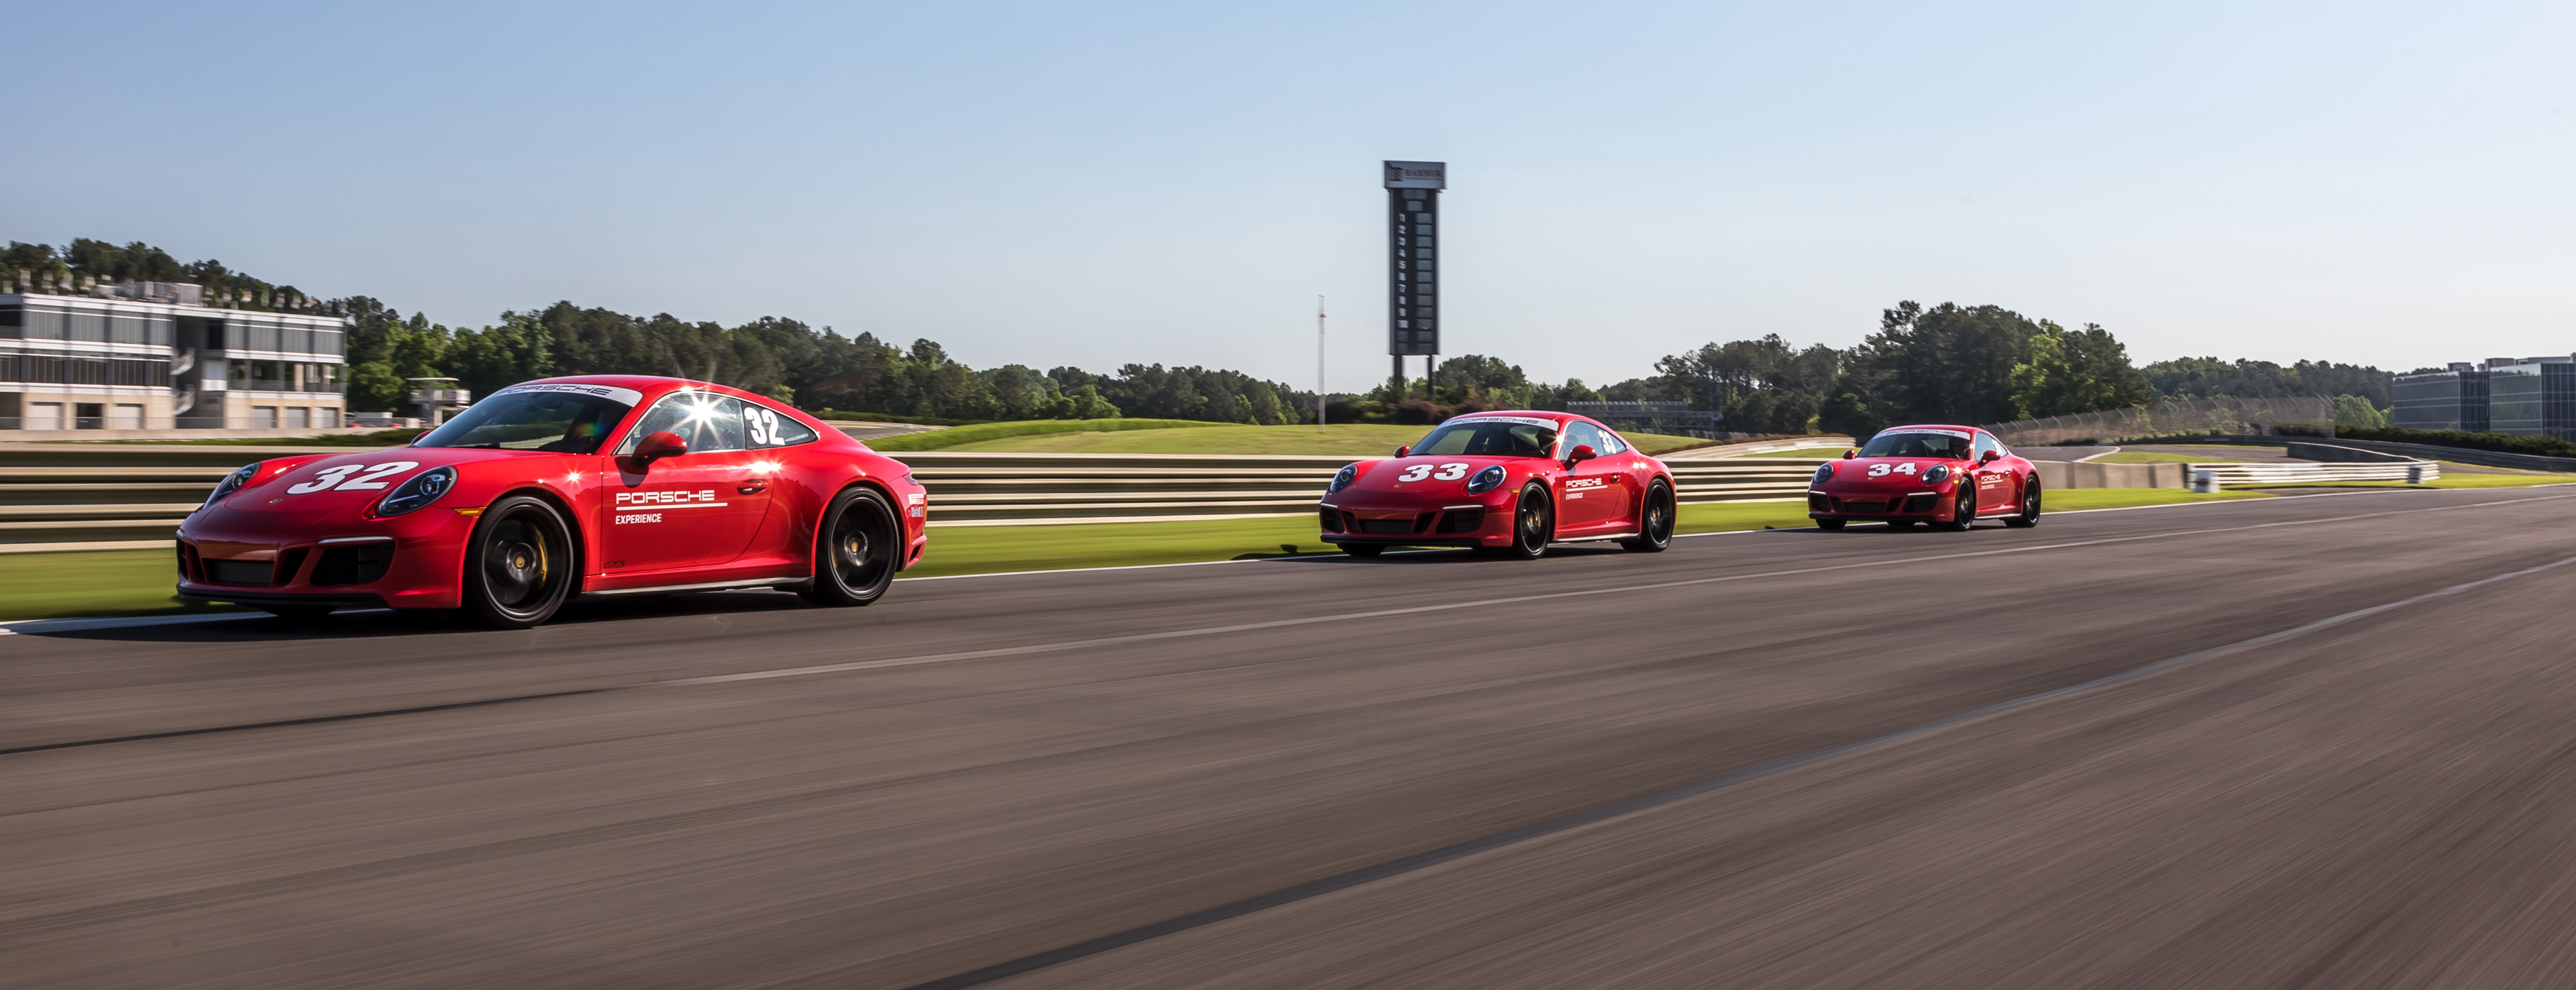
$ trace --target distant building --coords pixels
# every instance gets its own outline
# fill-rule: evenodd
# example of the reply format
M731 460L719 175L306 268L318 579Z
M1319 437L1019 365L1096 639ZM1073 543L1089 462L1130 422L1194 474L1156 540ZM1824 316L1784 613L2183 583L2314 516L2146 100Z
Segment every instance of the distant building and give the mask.
M2551 436L2576 443L2576 356L2547 356L2523 358L2491 358L2479 364L2453 362L2447 370L2394 376L2392 425L2402 429L2441 430Z
M200 305L200 286L143 282L100 287L96 296L0 294L0 430L223 428L338 428L345 417L345 322L336 317L223 309Z

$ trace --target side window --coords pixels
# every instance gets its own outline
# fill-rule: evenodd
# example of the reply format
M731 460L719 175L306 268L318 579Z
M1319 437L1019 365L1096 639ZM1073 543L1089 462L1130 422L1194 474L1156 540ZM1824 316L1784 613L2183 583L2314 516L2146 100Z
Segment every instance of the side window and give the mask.
M1578 421L1569 423L1562 451L1569 453L1577 446L1591 446L1597 454L1605 455L1609 452L1607 442L1599 429L1590 424Z
M690 391L666 396L654 405L630 432L619 448L621 454L633 451L644 436L657 432L672 432L682 437L691 453L746 450L748 446L741 402L733 398Z
M2000 451L2000 444L1990 435L1981 431L1975 434L1975 440L1971 455L1971 460L1982 459L1985 453L1991 450Z
M1625 453L1630 449L1629 445L1611 429L1604 427L1599 427L1595 430L1604 442L1604 446L1595 448L1603 456Z
M761 449L789 446L811 442L819 437L813 430L791 417L756 403L740 402L744 432L752 448Z

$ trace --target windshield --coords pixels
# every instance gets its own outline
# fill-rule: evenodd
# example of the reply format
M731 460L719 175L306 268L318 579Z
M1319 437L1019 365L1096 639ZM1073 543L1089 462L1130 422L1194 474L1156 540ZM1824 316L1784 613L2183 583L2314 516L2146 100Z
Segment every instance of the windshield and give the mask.
M1859 457L1914 457L1956 459L1970 459L1971 440L1964 434L1921 432L1891 432L1878 434L1860 451Z
M523 391L506 389L476 403L412 444L418 447L478 447L586 454L594 453L633 406L610 397L564 391Z
M1470 455L1532 457L1547 457L1557 435L1554 421L1515 418L1511 419L1454 419L1437 427L1411 449L1412 455Z

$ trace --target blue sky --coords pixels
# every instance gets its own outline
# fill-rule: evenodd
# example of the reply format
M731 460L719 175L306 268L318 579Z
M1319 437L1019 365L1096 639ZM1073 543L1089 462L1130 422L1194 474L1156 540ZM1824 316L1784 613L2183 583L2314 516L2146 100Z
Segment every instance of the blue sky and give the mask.
M1697 343L1777 332L1797 343L1855 344L1896 300L1983 302L2116 332L2140 362L2184 355L2416 364L2575 351L2576 4L1716 4L256 5L15 5L10 142L0 166L0 238L142 240L327 295L362 293L460 325L556 301L731 322L775 314L902 341L928 335L973 364L1211 364L1306 384L1314 379L1313 295L1332 298L1331 386L1361 389L1386 372L1378 159L1450 161L1447 349L1503 356L1543 378L1614 382Z

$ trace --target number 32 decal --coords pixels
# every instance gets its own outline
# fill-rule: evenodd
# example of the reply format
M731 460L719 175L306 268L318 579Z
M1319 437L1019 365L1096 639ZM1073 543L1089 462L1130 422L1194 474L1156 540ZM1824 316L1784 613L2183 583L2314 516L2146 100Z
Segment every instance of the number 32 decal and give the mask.
M1410 466L1396 479L1400 482L1416 482L1430 478L1440 480L1457 480L1465 477L1470 467L1467 463L1452 462L1440 464L1436 466L1418 464Z
M1883 463L1872 466L1866 475L1870 477L1879 477L1887 475L1892 471L1890 465ZM1917 473L1916 466L1910 462L1906 462L1894 466L1893 472L1912 475Z
M291 486L286 490L291 494L310 494L338 487L343 490L375 490L387 488L389 483L378 479L418 467L419 462L397 461L372 466L340 465L322 470L314 480Z

